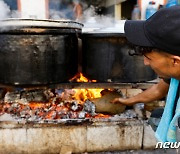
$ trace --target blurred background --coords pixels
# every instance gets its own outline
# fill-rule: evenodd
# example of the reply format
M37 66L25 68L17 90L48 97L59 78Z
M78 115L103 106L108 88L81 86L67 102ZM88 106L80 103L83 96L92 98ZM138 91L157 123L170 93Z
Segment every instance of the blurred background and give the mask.
M180 0L153 0L155 1L149 0L27 0L0 0L0 6L1 12L0 19L11 18L24 18L47 19L69 19L73 20L82 21L87 20L88 17L96 16L107 16L112 18L116 20L129 19L137 20L141 20L149 18L153 13L160 9L164 7L168 7L179 4Z

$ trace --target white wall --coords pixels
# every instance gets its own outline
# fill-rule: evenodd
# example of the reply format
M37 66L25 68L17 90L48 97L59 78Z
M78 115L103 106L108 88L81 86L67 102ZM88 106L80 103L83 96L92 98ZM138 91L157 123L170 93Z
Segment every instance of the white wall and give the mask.
M127 0L106 0L105 3L106 8L107 7L117 4L121 3Z
M21 13L22 11L21 17L24 18L28 18L41 19L45 19L46 17L46 5L45 0L22 0L20 1L21 5Z
M145 20L143 19L145 19L145 15L147 4L148 6L149 1L153 1L151 0L141 0L141 19ZM154 0L155 3L156 1L156 5L157 9L160 4L163 5L164 5L164 0Z

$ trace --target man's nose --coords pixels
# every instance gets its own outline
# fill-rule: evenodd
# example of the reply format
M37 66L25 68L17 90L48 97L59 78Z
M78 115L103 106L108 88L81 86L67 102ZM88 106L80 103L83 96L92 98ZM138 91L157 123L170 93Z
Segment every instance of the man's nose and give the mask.
M147 59L144 55L144 65L150 65L148 58Z

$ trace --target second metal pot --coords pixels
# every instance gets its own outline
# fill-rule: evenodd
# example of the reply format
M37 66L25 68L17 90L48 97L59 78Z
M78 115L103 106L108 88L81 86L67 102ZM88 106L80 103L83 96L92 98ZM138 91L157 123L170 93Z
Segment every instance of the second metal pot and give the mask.
M85 33L82 35L83 55L83 62L82 66L83 74L88 77L88 78L97 80L100 82L105 82L109 80L113 81L114 82L140 82L152 80L156 78L157 76L151 68L144 65L142 56L130 56L129 53L130 48L127 43L128 43L124 35L125 34L115 33Z

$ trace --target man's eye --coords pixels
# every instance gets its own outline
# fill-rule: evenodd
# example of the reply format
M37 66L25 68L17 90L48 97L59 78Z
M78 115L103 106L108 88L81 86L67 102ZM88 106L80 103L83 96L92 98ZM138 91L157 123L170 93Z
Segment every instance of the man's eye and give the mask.
M148 56L144 55L143 56L149 60L151 60Z

